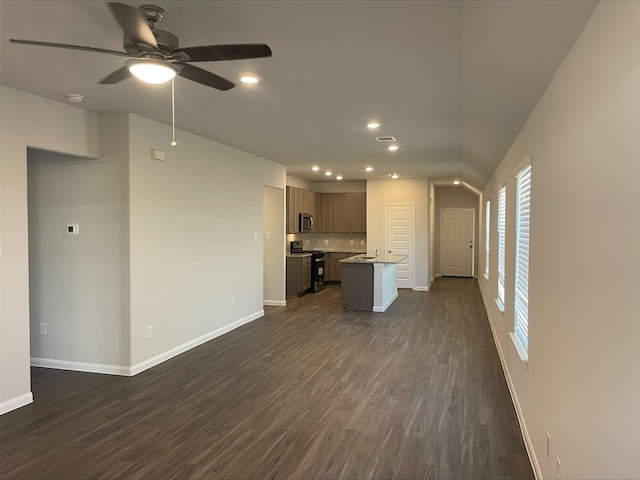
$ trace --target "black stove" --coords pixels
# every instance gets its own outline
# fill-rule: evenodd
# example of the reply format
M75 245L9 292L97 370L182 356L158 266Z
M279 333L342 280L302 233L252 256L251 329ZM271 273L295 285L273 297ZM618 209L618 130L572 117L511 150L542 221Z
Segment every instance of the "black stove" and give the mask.
M324 288L324 272L325 252L321 251L316 251L304 250L303 242L302 240L290 241L290 253L307 253L311 254L312 263L311 276L311 287L310 291L317 292Z

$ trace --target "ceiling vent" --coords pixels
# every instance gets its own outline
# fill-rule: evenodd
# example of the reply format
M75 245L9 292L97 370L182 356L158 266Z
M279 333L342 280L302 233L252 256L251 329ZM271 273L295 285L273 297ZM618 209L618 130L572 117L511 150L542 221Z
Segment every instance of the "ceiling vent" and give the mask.
M376 141L381 142L396 142L396 138L393 136L380 136L378 137L374 137Z

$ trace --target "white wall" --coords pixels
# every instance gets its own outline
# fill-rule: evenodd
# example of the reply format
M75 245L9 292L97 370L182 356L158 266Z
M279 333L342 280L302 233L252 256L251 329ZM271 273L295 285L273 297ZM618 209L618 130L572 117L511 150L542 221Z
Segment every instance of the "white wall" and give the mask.
M0 85L0 204L0 414L31 402L30 379L28 254L27 199L27 146L89 157L98 157L98 119L97 115Z
M395 179L367 180L367 246L369 253L374 249L383 250L386 241L385 232L386 203L415 203L415 208L415 289L425 289L429 287L429 233L428 229L429 221L428 203L429 187L428 178L409 178L407 179Z
M81 235L77 238L82 244L83 258L97 261L96 251L106 239L97 239L92 230L100 230L118 245L110 244L109 256L117 265L88 268L81 264L75 273L90 273L98 298L83 299L62 328L91 340L104 327L108 343L116 343L113 350L104 347L92 352L84 347L63 354L65 344L52 336L50 344L38 344L39 353L86 365L101 361L116 367L123 361L133 374L262 315L263 289L263 185L285 189L285 167L185 132L178 132L179 145L173 150L168 145L171 127L130 115L97 115L1 86L1 144L0 291L0 414L30 402L29 275L27 210L27 147L66 154L63 170L53 172L55 184L71 186L81 192L73 211L81 226ZM34 152L40 186L52 172L46 162L56 156ZM167 159L164 163L149 159L150 147L167 150ZM130 320L126 319L126 277L130 278ZM86 322L90 311L106 305L109 310ZM124 157L129 167L110 170L111 161L122 161ZM68 155L97 159L99 143L104 151L99 160L71 159ZM46 312L38 305L34 322L38 323ZM109 218L106 226L92 216L94 212ZM146 340L147 326L153 326L153 339ZM53 222L67 221L64 211ZM116 278L122 278L124 283L115 287ZM119 191L111 197L108 186ZM43 187L42 191L55 196L55 192ZM122 277L129 257L129 271ZM96 205L81 205L87 201L96 201ZM284 248L280 257L284 272ZM86 184L80 170L87 172ZM128 252L121 251L128 241ZM97 181L102 174L105 185ZM65 202L74 196L69 191Z
M168 146L171 135L170 127L130 114L130 173L131 359L134 373L185 349L263 315L263 185L285 189L285 167L252 155L185 132L180 132L176 148ZM166 151L166 160L162 162L150 159L151 147ZM147 329L151 325L154 338L147 340Z
M128 166L126 142L103 143L100 159L89 159L30 149L28 156L29 237L31 352L32 364L85 369L107 373L127 374L129 362L128 316L129 306L128 258L128 193L127 188ZM122 131L126 136L128 129L125 121L100 122ZM78 224L80 235L66 235L66 224ZM47 336L39 335L40 322L47 323Z
M434 269L437 275L441 274L441 209L446 208L461 208L472 209L475 211L474 226L474 245L478 247L479 223L479 196L462 186L435 186L435 203L434 207L435 211L434 226ZM474 253L474 276L478 276L478 256L481 252L477 247Z
M556 456L561 458L563 479L605 478L614 479L640 479L640 296L638 292L640 273L640 135L640 2L607 2L601 2L510 150L484 190L483 199L492 198L491 223L496 228L496 192L502 182L507 184L506 309L503 316L496 308L496 234L492 232L489 282L480 276L481 289L538 476L556 478ZM515 168L527 156L532 155L532 205L529 299L529 358L527 371L507 333L513 330L514 220ZM546 432L551 434L551 456L546 455Z
M281 306L286 305L286 268L283 258L286 250L285 239L285 189L265 186L263 190L263 208L264 270L263 301L264 305Z

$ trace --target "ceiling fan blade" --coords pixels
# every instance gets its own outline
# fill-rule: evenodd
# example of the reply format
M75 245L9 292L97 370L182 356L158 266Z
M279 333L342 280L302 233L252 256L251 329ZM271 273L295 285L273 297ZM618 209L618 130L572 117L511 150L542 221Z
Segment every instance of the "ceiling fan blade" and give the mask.
M130 72L127 67L122 67L108 75L97 83L101 84L114 84L124 80L132 76Z
M20 44L40 46L61 48L70 49L93 52L100 53L105 53L120 56L128 57L129 55L125 52L111 50L91 47L57 43L36 41L15 39L10 39L10 42Z
M213 45L182 48L173 52L173 54L180 53L186 53L190 58L187 62L217 61L267 57L272 56L272 52L269 46L265 44L230 44L228 45Z
M125 34L132 42L138 45L147 45L152 47L156 50L159 50L155 36L140 12L138 8L115 2L108 2L109 9Z
M201 84L220 90L228 90L236 86L235 84L222 77L197 67L188 64L178 63L181 69L178 75Z

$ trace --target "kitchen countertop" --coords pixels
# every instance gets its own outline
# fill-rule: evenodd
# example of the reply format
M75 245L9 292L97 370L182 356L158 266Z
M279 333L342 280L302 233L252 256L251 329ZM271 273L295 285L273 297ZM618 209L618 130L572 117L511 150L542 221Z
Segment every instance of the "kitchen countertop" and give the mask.
M347 259L340 260L341 263L366 264L396 264L409 257L406 255L395 255L387 253L383 253L378 255L378 257L372 256L366 256L366 254L361 254L346 258Z
M287 252L286 255L288 257L309 257L313 254L309 253L291 253Z
M346 253L361 254L365 254L367 250L362 248L358 249L334 248L327 248L325 249L315 249L313 250L323 251L327 253Z

